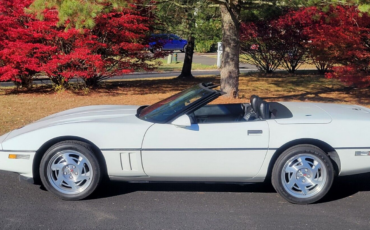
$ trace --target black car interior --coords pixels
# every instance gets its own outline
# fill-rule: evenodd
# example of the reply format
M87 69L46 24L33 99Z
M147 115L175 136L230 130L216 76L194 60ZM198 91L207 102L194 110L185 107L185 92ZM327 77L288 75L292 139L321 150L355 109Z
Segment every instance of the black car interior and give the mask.
M192 113L188 114L191 119L193 123L212 123L235 122L242 122L259 120L274 119L289 118L293 117L292 113L283 105L277 102L272 102L268 103L256 95L252 95L250 99L250 104L227 104L207 105L200 108Z

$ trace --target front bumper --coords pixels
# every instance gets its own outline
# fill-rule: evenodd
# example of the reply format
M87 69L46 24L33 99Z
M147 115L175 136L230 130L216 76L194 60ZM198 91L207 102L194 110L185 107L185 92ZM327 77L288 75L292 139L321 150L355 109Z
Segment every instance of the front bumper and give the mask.
M14 151L1 150L0 153L0 170L8 171L18 173L22 176L28 178L33 178L33 162L36 152ZM13 155L19 156L19 158L13 159L9 158L9 155Z
M21 174L19 176L19 181L24 181L31 184L35 184L35 182L33 178L34 177L27 177Z

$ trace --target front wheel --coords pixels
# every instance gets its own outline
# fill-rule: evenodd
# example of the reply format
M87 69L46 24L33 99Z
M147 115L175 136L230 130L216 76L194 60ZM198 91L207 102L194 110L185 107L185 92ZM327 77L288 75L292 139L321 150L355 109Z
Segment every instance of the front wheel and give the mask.
M277 160L273 168L272 175L272 184L275 189L283 198L292 203L301 204L308 204L316 202L325 196L330 189L332 185L334 177L334 169L330 159L324 151L317 147L312 145L297 145L283 152Z
M89 145L82 142L74 141L64 141L59 143L58 143L49 148L43 157L40 164L40 175L42 182L46 189L64 200L78 200L83 199L90 195L95 191L101 180L101 172L98 161Z

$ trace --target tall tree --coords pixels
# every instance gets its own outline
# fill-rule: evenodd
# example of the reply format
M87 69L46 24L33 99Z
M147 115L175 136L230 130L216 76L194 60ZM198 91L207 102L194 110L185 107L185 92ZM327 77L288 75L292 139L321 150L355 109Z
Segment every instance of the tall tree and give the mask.
M223 58L221 68L221 90L227 93L229 97L234 97L234 98L238 96L239 78L239 69L240 35L240 24L241 0L232 0L225 4L220 4L220 9L222 21L222 42Z
M41 71L42 67L49 59L50 55L56 52L55 48L46 42L54 38L53 31L50 30L50 26L56 23L58 21L53 19L53 13L45 13L45 20L43 21L36 20L32 15L28 15L24 12L24 8L30 5L32 1L30 0L2 0L0 3L0 81L13 81L18 87L21 86L29 89L32 85L32 80L35 74Z
M279 7L293 6L291 7L316 5L321 6L325 11L325 7L331 4L338 5L359 5L359 9L363 12L370 12L370 4L368 0L345 0L347 1L336 0L262 0L206 0L218 5L220 9L222 17L223 45L223 57L221 75L221 88L226 92L228 97L237 97L239 84L239 55L240 43L239 39L241 14L242 10L253 10L268 5Z
M43 11L46 9L56 9L58 13L59 20L58 25L64 26L67 21L69 22L67 26L79 29L83 28L87 28L92 29L95 25L95 18L101 14L107 13L113 10L118 11L123 10L127 5L134 1L128 0L90 0L86 1L78 0L35 0L29 8L29 10L37 14L39 19L43 19Z
M159 26L156 28L160 31L167 33L172 33L177 34L187 39L188 43L185 50L184 49L185 54L184 63L179 78L194 78L191 72L191 68L193 63L194 43L194 35L195 19L194 10L197 6L197 0L176 0L172 1L162 0L158 0L156 3L158 11Z
M172 33L177 34L187 39L188 43L185 50L185 55L183 67L179 78L192 78L193 76L191 72L195 42L196 37L199 37L197 33L198 29L197 23L203 18L205 14L210 13L207 10L208 2L196 0L157 0L155 4L156 4L157 8L158 26L155 28L158 30L167 33Z
M226 92L226 96L235 98L238 96L239 86L239 65L240 43L240 29L243 10L254 10L265 6L266 5L272 5L278 7L277 0L254 1L252 0L206 0L215 4L219 7L221 13L222 29L222 43L223 53L221 71L221 89ZM294 4L297 2L290 1L286 0L290 4Z
M44 20L39 20L32 14L26 14L23 9L29 6L33 0L2 0L0 4L0 81L6 81L10 80L23 87L30 87L32 80L36 73L44 72L60 89L70 78L81 78L89 86L94 86L102 80L111 76L132 72L138 69L153 70L153 65L149 63L162 54L160 51L153 56L143 50L148 45L147 35L154 22L147 12L150 8L132 4L119 11L112 11L98 16L95 21L97 25L92 29L73 29L65 30L65 26L57 26L58 19L57 11L46 9L42 14Z

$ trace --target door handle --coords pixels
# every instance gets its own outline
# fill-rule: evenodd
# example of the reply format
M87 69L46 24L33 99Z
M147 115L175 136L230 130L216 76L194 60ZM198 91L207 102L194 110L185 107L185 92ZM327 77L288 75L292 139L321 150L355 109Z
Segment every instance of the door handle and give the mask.
M248 135L259 135L263 134L263 131L261 130L248 130Z

